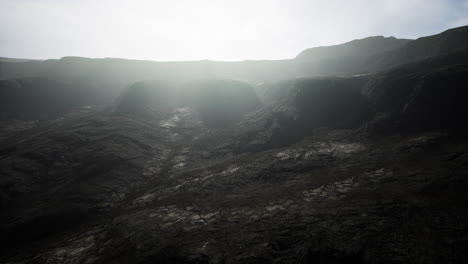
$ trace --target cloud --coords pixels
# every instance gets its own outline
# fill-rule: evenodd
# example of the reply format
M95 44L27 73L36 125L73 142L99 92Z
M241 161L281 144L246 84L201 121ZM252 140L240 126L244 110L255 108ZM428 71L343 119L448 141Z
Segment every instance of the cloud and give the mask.
M0 7L2 11L0 37L0 56L39 58L57 58L70 55L93 57L118 57L159 60L186 60L203 59L224 60L292 58L303 49L315 46L335 44L372 35L381 35L411 38L438 33L451 27L468 24L468 1L444 0L350 0L346 1L332 0L325 1L303 0L233 0L229 1L205 0L181 0L173 1L151 0L84 0L80 1L62 0L0 0Z

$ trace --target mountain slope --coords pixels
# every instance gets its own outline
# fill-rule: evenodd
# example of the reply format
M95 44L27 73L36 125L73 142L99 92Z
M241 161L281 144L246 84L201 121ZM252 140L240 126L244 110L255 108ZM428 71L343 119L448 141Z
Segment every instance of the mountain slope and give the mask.
M380 36L376 37L372 37L356 40L338 45L324 47L320 47L308 49L302 52L294 59L297 64L299 74L306 76L336 75L338 74L345 75L349 74L362 73L362 68L369 59L374 55L400 48L411 41L406 39L397 39L393 37L386 38Z
M60 81L42 78L19 78L21 79L0 80L0 119L45 120L57 118L75 109L82 107L101 104L102 95L98 89L86 80L78 79L64 81Z
M424 60L433 57L445 55L464 51L468 50L468 26L463 26L465 27L454 28L432 36L423 37L406 44L400 48L377 55L369 59L368 62L367 69L374 72L409 63Z

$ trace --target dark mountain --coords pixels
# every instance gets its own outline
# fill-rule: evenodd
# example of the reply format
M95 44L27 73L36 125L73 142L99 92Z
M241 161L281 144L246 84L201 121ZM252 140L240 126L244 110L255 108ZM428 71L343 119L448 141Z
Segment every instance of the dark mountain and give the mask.
M336 75L345 75L350 74L363 73L362 68L366 66L365 63L372 57L382 53L398 49L411 42L411 40L403 39L397 39L393 37L387 38L380 36L361 39L338 45L324 47L320 47L308 49L300 53L294 60L299 64L298 69L301 75L305 76Z
M238 79L248 81L268 80L291 77L291 60L275 61L252 61L224 62L210 61L164 62L146 61L106 58L102 59L95 59L76 57L65 57L58 60L49 60L40 62L34 61L15 63L0 62L0 78L5 79L21 77L25 77L40 76L52 78L67 78L79 76L102 85L106 87L113 86L123 87L140 80L156 79L179 80L188 80L218 78Z
M22 79L0 80L0 119L42 120L53 119L61 116L75 109L86 106L95 106L102 103L99 100L101 96L95 86L83 80L63 81L59 81L41 78L22 78Z
M152 81L141 81L133 84L125 89L116 101L114 105L116 113L117 112L133 114L144 113L146 109L151 109L163 113L167 112L176 107L178 102L177 97L179 93L180 84L169 81L160 81L154 80Z
M342 44L332 46L318 47L304 50L294 59L302 61L317 61L315 62L330 60L334 60L351 56L358 57L367 56L365 57L400 48L411 41L407 39L397 39L394 37L375 36L362 39L355 40Z
M299 141L306 137L313 135L314 128L326 127L337 129L347 129L356 128L362 125L372 117L373 112L370 100L360 92L367 80L365 77L351 77L349 78L313 78L297 79L281 82L277 86L285 88L280 92L281 97L262 109L248 116L236 126L235 136L232 140L227 140L229 148L233 148L240 152L249 151L261 151L267 149L287 146Z
M416 40L410 42L398 49L392 50L370 58L367 62L368 63L367 68L371 71L375 71L387 69L409 63L424 60L433 57L451 54L468 50L468 26L466 26L448 30L436 35L419 38Z
M0 78L4 79L22 77L42 76L57 77L83 76L93 80L105 80L112 76L117 80L113 80L116 84L121 83L135 82L144 79L185 79L220 78L239 79L247 81L259 81L284 79L292 77L300 77L343 74L345 75L386 69L403 64L467 49L468 26L448 30L436 35L420 38L414 41L380 36L361 39L338 45L308 49L302 52L294 60L272 61L247 61L231 62L201 61L179 62L157 62L106 58L102 59L92 59L76 57L66 57L59 60L34 61L8 62L0 61Z
M468 121L467 116L468 112L465 106L468 95L466 88L468 84L468 53L458 53L452 56L443 56L378 74L372 77L363 90L374 102L377 111L386 116L386 122L379 122L382 132L390 133L395 130L418 131L429 130L443 132L449 131L462 133L466 131ZM454 64L445 64L450 60ZM455 63L458 59L459 63Z
M93 84L98 89L100 94L106 95L105 103L109 103L120 94L123 88L142 80L159 80L188 81L200 79L233 79L255 84L263 82L284 80L297 77L344 76L374 72L385 70L408 63L423 60L432 57L467 50L467 27L460 27L432 36L421 38L413 41L404 39L377 37L371 37L333 46L308 49L299 54L295 59L272 61L246 61L232 62L200 61L178 62L160 62L131 60L107 58L103 59L94 59L75 57L67 57L57 60L13 62L6 62L0 61L0 79L36 77L58 80L83 79Z
M29 59L28 59L12 58L0 57L0 62L20 62L33 61Z

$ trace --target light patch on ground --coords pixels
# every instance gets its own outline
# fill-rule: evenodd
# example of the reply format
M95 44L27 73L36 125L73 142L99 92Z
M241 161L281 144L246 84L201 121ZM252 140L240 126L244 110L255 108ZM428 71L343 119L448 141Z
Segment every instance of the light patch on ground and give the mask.
M298 158L302 155L302 151L295 149L290 149L292 150L288 150L277 153L275 156L281 160L297 159Z
M306 148L289 149L284 151L274 154L275 157L282 161L290 160L307 159L313 158L317 155L332 155L349 154L353 154L361 152L367 148L363 144L359 143L352 143L330 142L318 142Z
M181 116L182 117L185 117L189 115L190 113L190 111L188 107L181 107L183 108L178 108L173 112L173 116L165 120L163 120L160 122L160 126L167 129L177 127L178 125L182 120Z
M182 155L181 155L174 157L174 164L175 162L174 169L181 169L185 167L186 163L186 156Z
M357 153L362 151L366 149L365 148L362 143L331 143L331 145L334 151L345 153Z
M156 193L147 193L137 198L133 201L133 204L138 204L145 203L153 201L156 197Z
M359 188L366 184L371 183L375 183L380 182L383 178L393 176L393 172L385 170L386 169L382 168L374 171L367 172L363 175L359 177L352 177L348 179L342 181L338 181L328 185L324 185L314 189L305 190L302 192L303 200L307 202L323 200L324 199L331 199L333 200L345 197L347 193L352 191L357 188Z
M68 241L67 246L56 248L55 250L51 251L49 256L47 257L48 261L47 263L63 263L64 260L67 260L67 263L85 263L87 257L93 254L87 254L88 251L93 249L95 245L95 238L92 234L88 236L77 240L76 239Z
M162 228L167 228L173 225L173 224L181 222L192 225L204 225L209 224L215 221L219 213L218 211L210 212L201 212L197 210L193 207L180 208L173 205L161 207L155 211L149 214L149 218L157 218L160 223Z
M234 173L240 169L240 167L239 166L231 165L229 168L221 172L220 175L224 176Z
M176 127L178 122L180 121L180 117L176 115L166 120L164 120L160 122L160 126L164 128L171 128Z
M182 182L175 186L175 190L177 190L187 185L199 183L203 183L204 182L208 179L214 176L216 174L208 174L204 175L190 179L186 179L182 181Z

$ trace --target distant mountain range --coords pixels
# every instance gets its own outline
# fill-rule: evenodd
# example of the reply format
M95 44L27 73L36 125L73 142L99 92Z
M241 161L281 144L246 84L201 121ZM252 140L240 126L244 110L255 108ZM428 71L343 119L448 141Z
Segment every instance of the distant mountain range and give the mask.
M29 59L24 59L16 58L12 58L0 57L0 62L20 62L33 61L35 60Z
M253 82L261 82L267 80L277 80L298 77L311 77L333 75L345 75L364 74L383 70L400 65L441 55L464 50L468 48L468 26L448 30L439 34L412 40L378 36L355 40L339 45L313 48L303 51L295 58L286 60L225 62L204 60L200 61L162 62L106 58L102 59L94 59L78 57L65 57L58 60L30 61L7 59L0 59L0 79L6 79L28 77L57 77L62 78L77 77L97 82L106 86L111 85L119 88L142 79L178 79L225 78Z
M295 58L287 60L225 62L212 61L162 62L106 58L104 59L94 59L78 57L65 57L61 59L40 61L4 58L0 59L0 81L0 89L2 109L9 107L11 101L20 102L24 99L29 110L24 113L17 113L13 115L54 116L50 112L42 113L35 111L34 104L40 106L44 103L31 101L29 89L17 89L11 87L24 86L34 86L38 95L66 89L67 94L80 94L80 99L71 104L63 104L63 101L74 100L68 96L63 100L59 99L60 92L53 97L60 101L50 109L65 109L69 106L90 105L103 107L120 95L122 89L142 80L162 80L179 83L201 79L231 79L251 83L263 97L262 88L268 88L264 100L272 100L278 96L268 83L298 78L311 77L366 75L425 60L448 60L450 64L467 62L468 49L468 26L448 30L439 34L414 40L379 37L371 37L352 41L338 45L308 49L302 52ZM281 93L285 92L284 85L277 85ZM82 87L87 87L82 91L69 92ZM50 97L47 102L54 104Z

